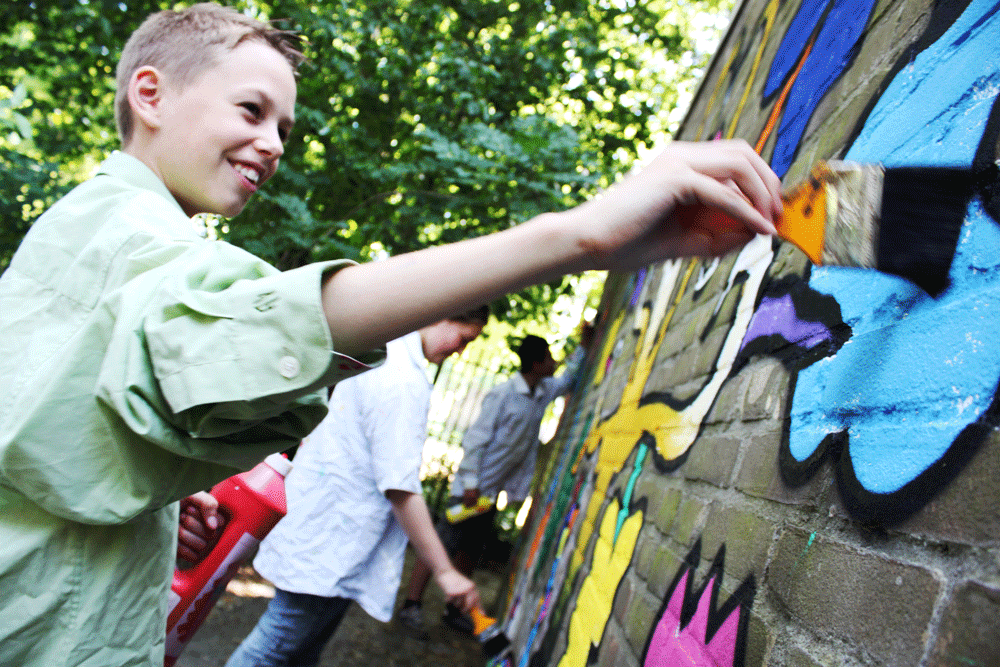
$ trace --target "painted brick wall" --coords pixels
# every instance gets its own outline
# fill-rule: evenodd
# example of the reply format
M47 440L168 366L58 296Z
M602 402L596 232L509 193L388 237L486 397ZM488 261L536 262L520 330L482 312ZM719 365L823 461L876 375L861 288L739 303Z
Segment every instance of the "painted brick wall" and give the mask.
M721 261L682 260L608 278L586 378L568 406L536 481L536 503L509 589L505 620L514 646L501 662L520 666L777 665L1000 666L1000 405L1000 193L987 187L963 208L965 218L947 289L935 299L904 280L867 270L812 267L797 248L761 238ZM816 159L835 157L887 164L985 167L1000 158L1000 5L994 0L746 0L739 8L679 133L679 139L745 138L766 157L788 186L802 180Z

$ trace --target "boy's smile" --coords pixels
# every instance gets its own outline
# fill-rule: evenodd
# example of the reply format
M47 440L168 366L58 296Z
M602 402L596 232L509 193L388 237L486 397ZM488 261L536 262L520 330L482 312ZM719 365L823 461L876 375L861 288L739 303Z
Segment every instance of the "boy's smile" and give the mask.
M155 171L188 215L206 212L232 217L241 212L250 197L276 171L283 147L294 121L296 86L291 66L280 53L263 42L249 40L220 55L217 63L186 84L178 87L156 70L154 75L146 75L146 97L152 100L151 89L157 84L155 111L151 116L149 142L135 142L134 153ZM139 89L143 90L143 75L139 73Z

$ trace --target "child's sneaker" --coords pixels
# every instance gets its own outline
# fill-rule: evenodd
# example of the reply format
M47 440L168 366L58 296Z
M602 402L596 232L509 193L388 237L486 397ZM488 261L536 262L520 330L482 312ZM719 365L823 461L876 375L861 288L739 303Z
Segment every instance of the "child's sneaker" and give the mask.
M400 609L397 614L397 621L406 634L418 640L425 640L430 636L426 630L421 610L421 603L407 601Z

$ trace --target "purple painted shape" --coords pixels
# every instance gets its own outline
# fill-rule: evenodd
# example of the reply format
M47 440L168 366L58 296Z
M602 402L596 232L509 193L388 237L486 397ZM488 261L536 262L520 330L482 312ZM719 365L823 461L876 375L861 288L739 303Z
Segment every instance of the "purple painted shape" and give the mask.
M647 272L647 268L643 267L636 272L636 283L629 303L630 307L635 307L639 299Z
M828 327L822 323L800 320L791 295L786 294L778 298L763 297L760 305L751 320L741 346L741 351L750 343L760 337L779 335L787 341L809 350L820 344L832 341L833 336Z

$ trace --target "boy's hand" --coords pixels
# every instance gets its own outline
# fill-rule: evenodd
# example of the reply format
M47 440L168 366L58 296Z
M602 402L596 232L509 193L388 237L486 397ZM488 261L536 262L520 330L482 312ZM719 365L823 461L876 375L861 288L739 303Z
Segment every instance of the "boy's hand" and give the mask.
M592 231L583 231L585 246L598 269L633 269L660 260L683 256L713 256L725 254L749 241L756 233L775 234L775 223L782 216L781 181L745 141L674 142L645 167L634 171L596 198L567 213L587 216ZM715 209L731 219L714 225L685 225L676 214L678 207Z
M180 501L181 505L178 538L177 558L195 564L205 557L224 523L224 517L218 510L218 500L208 492L199 492Z
M480 496L480 492L478 488L465 489L462 496L463 504L467 507L473 507L477 505Z
M442 590L447 601L466 612L471 611L474 607L481 606L481 600L478 590L473 582L454 568L449 568L435 574L435 579Z

